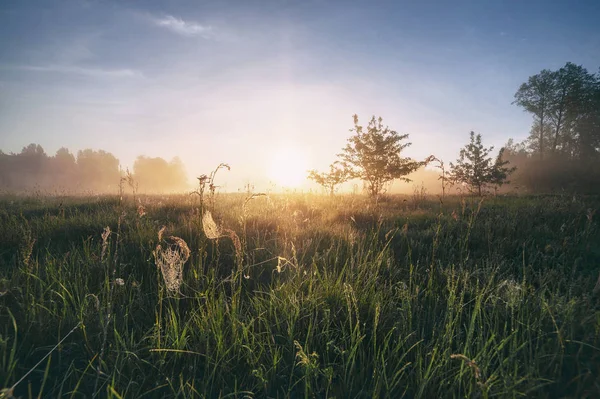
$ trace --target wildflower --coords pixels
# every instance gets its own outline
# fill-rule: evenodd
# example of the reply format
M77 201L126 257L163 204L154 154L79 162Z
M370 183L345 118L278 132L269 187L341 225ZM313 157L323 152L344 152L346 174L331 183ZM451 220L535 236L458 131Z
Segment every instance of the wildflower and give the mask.
M115 285L122 286L126 285L125 284L124 280L122 278L119 278L115 279Z

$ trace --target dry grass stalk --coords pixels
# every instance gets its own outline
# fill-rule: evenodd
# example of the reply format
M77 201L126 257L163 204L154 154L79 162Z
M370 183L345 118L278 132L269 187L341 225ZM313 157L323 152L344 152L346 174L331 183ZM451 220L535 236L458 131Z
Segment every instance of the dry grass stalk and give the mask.
M230 229L224 229L217 225L213 218L211 213L207 210L204 214L202 218L202 223L204 232L207 238L214 240L225 236L229 237L232 241L235 249L236 256L239 262L241 262L243 254L241 242L236 232Z
M586 216L589 222L591 223L596 212L596 209L589 208L588 210L587 208L587 212Z
M600 273L597 281L593 290L593 293L596 294L600 293Z
M108 239L110 235L111 231L109 226L105 226L103 233L101 234L102 242L101 261L103 261L105 257L108 245Z
M452 354L450 359L457 359L461 360L466 363L466 364L474 373L474 375L478 383L481 384L483 383L482 378L482 374L480 369L474 360L469 359L469 358L462 354Z
M235 232L235 231L228 229L224 229L223 231L232 241L235 249L236 255L236 256L240 261L242 258L242 247L241 242L238 236Z
M29 272L32 272L33 266L31 262L31 256L33 251L33 247L36 241L36 239L32 239L30 235L25 241L21 247L21 255L22 261L25 266Z
M160 244L160 241L162 241L162 236L163 238L164 233L166 230L166 226L164 226L159 230L158 235L158 240Z

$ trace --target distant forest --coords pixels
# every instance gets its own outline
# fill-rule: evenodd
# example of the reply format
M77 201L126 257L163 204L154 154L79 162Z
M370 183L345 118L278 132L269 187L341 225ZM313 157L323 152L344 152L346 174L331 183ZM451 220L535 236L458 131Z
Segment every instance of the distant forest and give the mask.
M503 190L533 193L556 193L561 192L600 193L600 71L595 74L571 62L556 71L544 70L531 77L516 90L514 104L532 116L532 125L529 137L525 141L517 143L510 139L501 152L503 159L517 169L510 177L510 184L504 185ZM48 156L40 145L30 144L19 153L5 153L0 150L0 189L18 192L35 190L75 192L115 192L124 171L120 168L118 159L109 152L88 149L78 152L76 156L63 147L53 156ZM135 161L131 175L142 192L169 192L189 189L187 177L182 163L177 157L168 163L165 159L140 156ZM437 172L428 170L416 175L430 181L439 178Z
M127 171L123 171L120 167L119 161L113 154L101 150L97 151L89 149L78 151L77 157L66 148L59 149L54 156L48 156L40 145L30 144L17 154L6 154L0 151L0 189L18 192L37 190L48 192L83 193L112 193L117 192L121 178L126 177ZM178 157L169 162L161 158L154 158L139 156L135 161L130 176L134 178L135 185L144 192L169 192L189 189L187 178L183 164Z

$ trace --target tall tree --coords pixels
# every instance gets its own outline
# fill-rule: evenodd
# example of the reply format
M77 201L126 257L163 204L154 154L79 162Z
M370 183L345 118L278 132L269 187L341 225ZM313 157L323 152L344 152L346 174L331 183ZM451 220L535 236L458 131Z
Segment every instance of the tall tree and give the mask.
M482 143L482 139L481 134L476 134L470 131L470 143L465 146L461 151L456 163L450 163L451 177L454 182L465 184L471 192L477 192L480 197L486 185L494 185L498 186L504 184L509 174L516 169L505 167L509 162L502 160L502 150L494 163L490 154L493 150L493 147L485 148Z
M353 117L354 127L350 131L354 133L348 140L347 144L342 153L338 155L346 166L350 177L361 179L366 182L369 194L373 196L379 195L383 190L386 184L395 179L400 179L408 182L411 180L405 177L425 163L415 161L410 158L400 156L402 151L412 143L404 141L408 138L408 134L400 134L384 125L381 117L377 118L372 117L366 129L359 124L358 117L355 113Z
M584 67L569 62L557 71L542 70L539 74L530 77L528 81L521 86L515 95L515 103L534 115L534 120L529 141L530 147L542 160L545 154L559 155L570 158L587 159L593 158L598 152L596 143L600 141L600 132L598 128L600 116L599 83L599 77L588 72Z
M514 103L522 107L528 112L532 113L536 117L539 124L538 139L539 156L543 160L545 148L545 133L546 123L554 103L553 98L555 94L556 73L548 70L542 70L540 73L529 77L528 82L522 84L515 94L515 99Z
M490 184L493 185L495 192L499 190L502 185L510 183L508 179L509 175L516 171L517 167L506 167L510 162L505 157L505 148L501 148L497 156L492 168L490 178Z
M101 150L96 151L91 149L79 150L77 156L77 167L81 186L87 189L95 190L103 192L115 190L119 183L121 175L119 168L119 160L111 153Z
M165 159L158 157L154 158L150 157L140 156L135 161L133 167L133 176L142 191L149 192L167 192L179 190L184 190L187 186L187 179L184 166L180 159L176 157L169 163Z

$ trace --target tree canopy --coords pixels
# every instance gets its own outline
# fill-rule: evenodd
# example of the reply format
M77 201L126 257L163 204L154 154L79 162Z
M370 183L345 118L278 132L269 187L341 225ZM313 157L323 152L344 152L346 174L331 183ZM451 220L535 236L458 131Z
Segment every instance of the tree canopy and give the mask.
M483 146L481 134L475 134L472 130L470 133L470 142L465 147L461 149L459 157L455 163L450 162L451 178L455 183L465 184L469 191L474 192L481 196L487 185L500 186L507 182L507 177L516 169L505 167L509 162L502 159L503 150L500 150L498 156L494 162L490 154L493 150L493 147L487 148Z
M349 180L350 176L348 168L344 167L338 160L330 165L329 172L319 172L315 170L309 171L308 179L312 180L324 188L328 191L330 195L333 195L337 186Z
M412 143L407 141L409 134L401 134L384 125L381 117L377 118L373 116L365 128L359 124L358 115L353 115L354 126L350 131L354 133L348 140L347 145L339 155L350 177L361 179L366 183L368 192L372 196L378 196L384 189L385 185L395 179L410 181L406 176L420 167L424 163L415 161L408 157L402 157L400 153Z
M0 188L19 192L33 189L50 190L57 190L65 192L88 192L107 193L114 192L118 190L120 180L123 175L119 161L112 153L101 150L86 149L78 151L76 156L64 147L59 149L54 156L48 156L42 147L37 144L30 144L22 149L21 153L8 153L0 152ZM181 191L187 189L187 179L183 163L176 157L170 163L161 158L151 158L139 156L134 164L134 172L132 176L142 191L148 192Z

